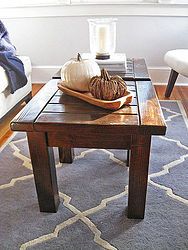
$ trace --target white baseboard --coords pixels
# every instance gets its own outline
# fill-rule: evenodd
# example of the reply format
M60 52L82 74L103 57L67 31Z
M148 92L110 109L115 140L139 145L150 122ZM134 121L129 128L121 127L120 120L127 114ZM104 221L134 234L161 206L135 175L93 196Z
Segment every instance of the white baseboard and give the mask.
M32 69L32 82L35 83L45 83L49 81L61 68L63 66L53 66L49 65L51 66L33 66Z
M63 66L59 66L57 65L53 66L49 65L51 66L33 66L32 69L32 82L35 83L45 83L49 81L61 68ZM170 69L166 67L148 67L149 74L154 84L167 84L168 79L170 71ZM181 76L179 74L176 85L187 85L188 87L188 78Z

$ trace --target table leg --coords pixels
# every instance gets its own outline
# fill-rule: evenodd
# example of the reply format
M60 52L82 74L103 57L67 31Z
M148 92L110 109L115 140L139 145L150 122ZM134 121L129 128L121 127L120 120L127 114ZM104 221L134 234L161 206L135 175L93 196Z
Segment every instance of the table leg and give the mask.
M145 208L146 194L147 190L148 170L149 162L150 148L151 140L151 136L145 135L140 135L136 136L133 136L132 144L131 149L130 165L129 172L129 183L128 204L128 218L142 219L144 218Z
M27 134L30 153L34 176L38 199L40 210L42 212L57 212L58 207L59 203L59 197L58 192L56 172L55 165L53 149L47 146L46 134L45 133L35 132L28 132Z
M74 149L72 148L59 147L58 149L59 151L59 159L61 163L72 163L74 158Z

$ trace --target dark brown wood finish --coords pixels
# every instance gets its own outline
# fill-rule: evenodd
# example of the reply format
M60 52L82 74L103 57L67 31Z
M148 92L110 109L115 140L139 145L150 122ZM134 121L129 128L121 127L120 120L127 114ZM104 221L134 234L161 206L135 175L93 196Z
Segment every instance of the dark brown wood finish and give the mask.
M134 134L134 132L132 132L137 130L129 130L129 133L127 133L123 134L119 132L121 128L120 127L116 127L117 132L116 130L115 132L113 127L107 128L101 127L99 131L95 126L73 126L69 125L62 128L61 133L58 131L53 132L55 131L48 132L48 145L51 147L66 147L71 148L69 147L78 148L104 148L126 149L130 148L131 141L131 137L130 134Z
M128 106L125 106L118 110L114 111L107 110L94 106L76 98L62 94L56 87L58 80L51 80L35 97L26 107L20 115L12 121L11 126L12 130L24 131L28 131L28 138L38 195L41 210L54 212L57 207L56 196L57 198L57 188L56 178L54 174L54 162L51 147L59 147L60 162L73 162L72 148L77 147L102 148L127 149L131 150L130 163L130 172L128 206L128 216L131 218L144 218L145 202L147 183L148 169L150 146L150 139L153 134L160 135L165 134L166 127L156 95L151 82L148 78L147 71L144 60L138 59L130 62L129 68L131 72L126 81L129 87L135 96L132 103ZM46 185L50 185L50 180L52 180L50 189L47 189ZM45 184L44 175L44 168L47 182ZM50 204L45 204L46 198ZM50 190L46 194L45 190Z
M141 58L137 58L139 59L127 59L127 68L126 72L108 72L113 75L116 74L121 76L125 81L138 80L150 80L150 79L147 68L145 62L145 60Z
M178 74L175 70L171 69L170 75L169 77L168 84L166 88L165 95L165 97L170 97L172 91L175 83L177 79L179 72Z
M25 97L24 101L27 103L32 99L32 92L31 92Z
M171 94L172 95L168 98L164 96L165 91L166 87L165 85L154 85L158 99L161 100L179 100L182 104L184 108L187 115L188 117L188 86L174 86L173 91ZM10 122L20 110L24 107L25 103L24 102L20 104L13 110L3 119L1 119L0 124L0 146L4 145L4 144L11 135L12 135L13 131L10 130ZM32 86L32 94L33 96L45 85L42 83L33 83Z
M74 158L74 149L69 147L66 147L62 148L64 147L59 147L58 149L59 153L59 159L61 163L72 163ZM60 145L62 146L62 144Z
M150 150L151 136L149 135L134 135L136 136L132 136L131 151L130 163L129 176L129 191L128 198L129 196L128 203L128 218L135 218L142 219L144 218L145 208L145 204L147 187L148 171L149 162Z
M56 80L51 80L53 81L49 81L42 89L42 90L37 93L37 95L32 98L32 99L13 120L10 125L12 130L21 131L33 131L33 125L35 120L45 106L57 90L57 84Z
M158 99L157 100L155 90L154 88L151 82L152 81L137 81L136 83L137 91L138 105L140 121L140 130L144 133L148 134L149 133L155 135L160 135L158 134L164 135L166 131L166 127L163 116Z
M57 181L55 165L53 149L49 147L48 147L45 133L32 132L28 132L27 135L30 152L31 159L35 181L35 182L38 198L40 210L42 212L56 212L58 208L59 204L59 198L57 185Z

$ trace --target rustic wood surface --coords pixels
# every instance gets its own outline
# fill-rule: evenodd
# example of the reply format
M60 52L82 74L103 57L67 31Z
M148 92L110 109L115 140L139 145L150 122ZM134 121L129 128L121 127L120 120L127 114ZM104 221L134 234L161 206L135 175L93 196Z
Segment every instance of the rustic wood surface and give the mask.
M129 171L129 175L128 206L128 218L142 219L144 218L145 210L145 206L147 187L148 171L150 152L151 135L134 135L136 136L132 136L131 149L130 166Z
M55 165L53 149L49 147L48 147L45 133L32 132L28 132L27 135L30 152L31 160L32 163L35 182L38 198L40 210L42 212L56 212L58 208L59 204L59 198L57 185L57 181Z
M94 98L90 92L86 92L82 93L77 91L72 90L68 88L63 85L63 81L58 84L58 88L64 93L68 95L73 96L89 103L93 105L98 106L103 108L112 110L116 110L123 106L123 105L127 105L132 102L133 96L131 92L129 91L127 91L126 95L114 100L110 101L102 100Z
M69 147L62 147L62 145L58 148L59 154L59 161L62 163L72 163L74 158L74 149Z
M57 85L56 81L49 81L49 83L45 85L39 93L35 96L32 99L23 109L15 118L14 121L12 121L10 125L12 130L29 131L33 131L33 124L35 120L45 106L46 104L50 99L53 93L57 91Z
M142 218L144 217L148 167L150 148L150 139L153 134L158 135L165 135L166 127L154 89L151 82L147 77L147 70L144 60L134 60L133 69L133 81L126 80L134 92L133 102L119 110L115 111L110 111L94 106L76 98L61 93L57 88L57 84L58 80L51 80L32 100L24 109L22 113L17 116L11 124L12 130L24 131L28 131L28 137L32 161L35 171L35 179L37 187L40 207L44 211L49 211L49 205L53 213L57 206L55 200L57 193L56 187L57 185L54 173L54 165L52 152L47 150L48 147L59 147L60 161L72 161L72 154L71 148L78 147L127 149L131 149L130 166L130 180L129 184L130 188L128 200L128 217L133 218ZM44 181L43 177L45 165L47 169L46 176L48 184L51 178L53 178L53 183L48 194L44 193L40 186ZM37 136L39 139L39 145L34 150L34 143L37 144ZM43 155L43 164L39 158L40 155ZM43 200L48 200L49 204L42 203Z
M144 133L148 134L149 132L154 135L155 134L165 134L166 128L163 115L160 106L159 102L156 96L155 90L151 81L138 81L136 85L137 89L138 109L139 109L140 119L140 128L142 131L142 133Z
M155 90L158 98L160 100L177 100L181 102L184 108L187 115L188 117L188 86L177 86L175 85L172 92L170 97L168 99L164 94L166 89L166 85L161 85L154 85ZM8 140L13 133L12 129L11 131L10 128L10 123L11 121L22 108L24 107L25 103L23 102L22 104L18 104L15 109L12 110L6 117L7 118L2 119L0 123L0 147ZM45 85L42 83L33 83L32 86L32 94L33 96Z

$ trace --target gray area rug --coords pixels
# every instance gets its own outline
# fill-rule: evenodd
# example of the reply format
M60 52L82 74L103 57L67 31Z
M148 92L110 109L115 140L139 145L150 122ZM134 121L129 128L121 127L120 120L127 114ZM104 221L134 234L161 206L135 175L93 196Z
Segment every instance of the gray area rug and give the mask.
M128 169L125 163L126 151L114 150L76 149L76 158L73 164L59 164L56 151L57 172L61 203L58 212L53 214L39 212L37 199L25 133L17 133L1 151L0 156L0 250L24 249L51 250L69 250L76 249L80 250L117 249L121 250L128 249L159 250L188 249L188 184L187 180L188 172L188 140L187 119L182 111L182 106L175 101L165 101L161 103L168 128L166 136L152 137L152 151L150 161L150 172L149 176L145 220L131 220L126 217L128 178Z

